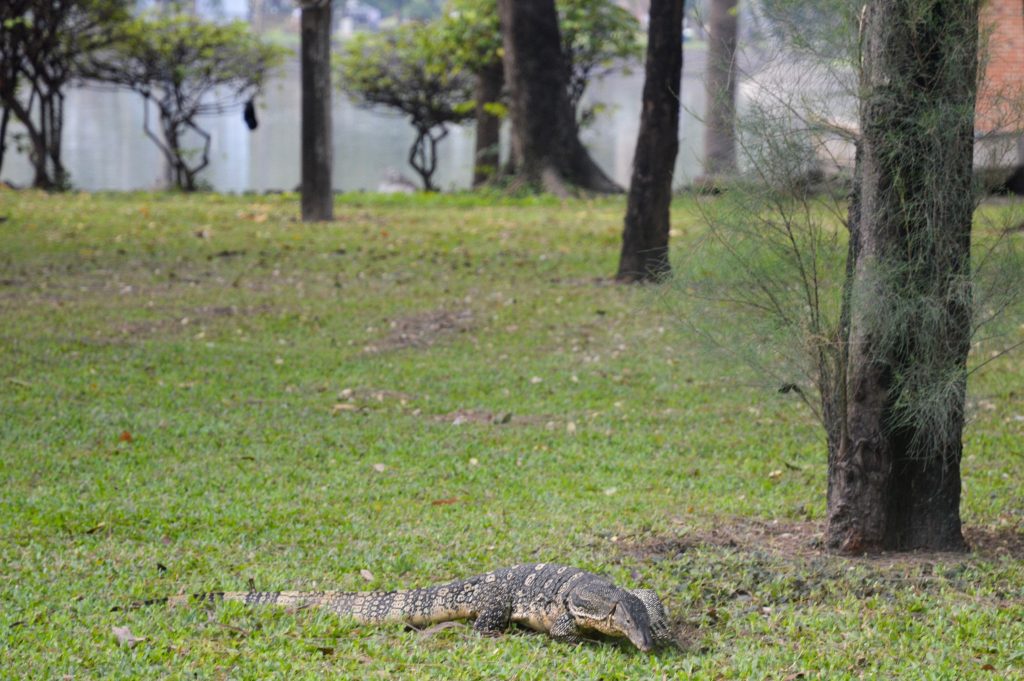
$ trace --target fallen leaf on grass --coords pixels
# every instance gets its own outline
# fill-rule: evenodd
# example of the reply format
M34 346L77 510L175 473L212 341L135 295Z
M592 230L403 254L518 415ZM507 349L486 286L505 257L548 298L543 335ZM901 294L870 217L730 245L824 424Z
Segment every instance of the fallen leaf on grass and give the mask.
M369 582L373 582L375 578L372 572L365 568L360 570L360 576L365 580Z
M120 434L118 439L120 442L124 442L129 443L133 441L133 436L129 431L125 430Z
M452 497L448 498L445 498L434 500L430 503L435 506L449 505L457 503L459 499L456 497Z
M146 640L144 637L138 637L132 634L132 633L128 627L123 627L113 626L112 631L118 641L119 645L131 648Z

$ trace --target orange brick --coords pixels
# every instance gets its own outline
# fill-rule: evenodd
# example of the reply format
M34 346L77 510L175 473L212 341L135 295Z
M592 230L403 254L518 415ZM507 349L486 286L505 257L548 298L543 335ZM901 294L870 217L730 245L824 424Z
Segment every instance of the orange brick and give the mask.
M1011 126L1020 130L1021 106L1024 102L1024 0L988 0L982 11L982 31L988 38L988 63L978 98L976 127L982 132L1001 130Z

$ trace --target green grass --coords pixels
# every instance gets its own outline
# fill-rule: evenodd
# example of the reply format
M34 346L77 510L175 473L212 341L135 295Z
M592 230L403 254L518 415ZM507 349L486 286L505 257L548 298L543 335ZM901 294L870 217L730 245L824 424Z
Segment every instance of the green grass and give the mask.
M824 512L825 464L821 431L796 402L707 360L683 334L660 291L609 285L619 247L622 200L570 201L476 197L341 197L331 225L303 225L296 220L297 197L0 194L0 352L0 678L60 678L680 678L998 678L1024 674L1024 481L1024 381L1020 354L986 367L972 387L977 412L966 438L964 516L977 554L843 559L813 548ZM650 657L611 643L568 647L525 632L482 641L462 626L431 635L356 625L324 613L222 606L110 612L113 605L180 592L245 589L250 577L260 589L365 589L423 585L523 561L565 562L661 592L685 643ZM676 205L677 253L700 231L697 205L689 198ZM111 628L123 626L145 641L120 647Z

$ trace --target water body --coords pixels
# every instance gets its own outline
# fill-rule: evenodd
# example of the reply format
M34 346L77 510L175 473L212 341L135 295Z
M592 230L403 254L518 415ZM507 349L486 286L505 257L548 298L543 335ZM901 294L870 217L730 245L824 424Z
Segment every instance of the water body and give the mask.
M136 94L80 87L67 92L64 137L64 156L74 188L90 191L159 189L167 187L165 163L155 144L143 134L144 101ZM272 80L258 103L259 128L251 133L242 122L241 111L202 119L202 126L212 134L211 163L200 177L216 191L227 192L293 190L300 180L300 91L297 65L292 64ZM355 106L341 92L334 92L334 187L341 191L375 190L389 169L396 169L418 183L418 177L406 161L415 133L403 117L386 111ZM595 159L610 176L625 187L628 183L639 124L643 76L640 64L629 73L612 75L591 85L586 99L609 107L581 136ZM705 96L703 78L704 54L698 51L686 54L682 96L681 145L674 183L682 185L699 173ZM440 146L436 184L445 189L467 188L471 182L474 139L473 126L455 126ZM20 187L29 184L33 176L27 158L9 149L1 178Z

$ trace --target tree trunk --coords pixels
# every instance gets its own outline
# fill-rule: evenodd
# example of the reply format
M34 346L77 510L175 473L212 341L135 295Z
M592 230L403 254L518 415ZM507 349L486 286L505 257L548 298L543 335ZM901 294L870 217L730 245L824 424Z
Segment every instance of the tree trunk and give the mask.
M566 92L569 70L564 62L554 0L498 0L503 37L505 78L510 90L510 116L512 124L512 154L517 164L515 170L528 184L559 195L567 194L569 185L600 192L617 192L622 191L594 162L579 140L575 117Z
M31 118L33 108L31 103L24 109L15 108L14 113L26 129L31 145L30 159L34 170L33 188L50 191L66 189L68 182L67 173L62 163L61 152L61 140L63 116L62 96L54 90L44 91L36 88L34 100L38 102L38 123Z
M861 82L861 140L851 217L849 287L843 318L848 321L845 390L841 421L830 428L839 434L837 451L830 453L827 544L846 553L887 550L964 550L959 512L961 463L967 359L971 338L970 233L974 202L972 172L978 33L977 0L871 0L864 13Z
M0 107L0 172L2 172L7 147L6 144L6 135L11 113L9 108L4 107Z
M670 270L668 251L673 172L677 155L683 55L682 48L682 23L684 0L654 0L651 5L642 114L628 199L621 254L617 277L619 281L655 280L668 274Z
M500 163L500 135L501 117L488 113L487 104L500 103L504 80L503 63L497 62L483 69L476 74L475 111L476 130L473 186L477 187L487 182L496 175Z
M301 12L301 80L302 94L301 153L302 157L301 198L302 220L307 221L327 221L333 218L332 164L333 158L330 55L331 17L331 4L325 0L311 0L304 3Z
M736 75L736 54L738 23L738 0L711 0L709 11L709 36L706 82L707 97L704 142L704 183L716 184L722 177L734 174L736 170L735 105Z
M428 127L417 130L417 137L412 146L408 158L408 163L420 175L426 192L437 192L438 188L434 184L432 179L437 167L437 146L448 134L447 128L442 126L439 132L435 134L432 127Z

